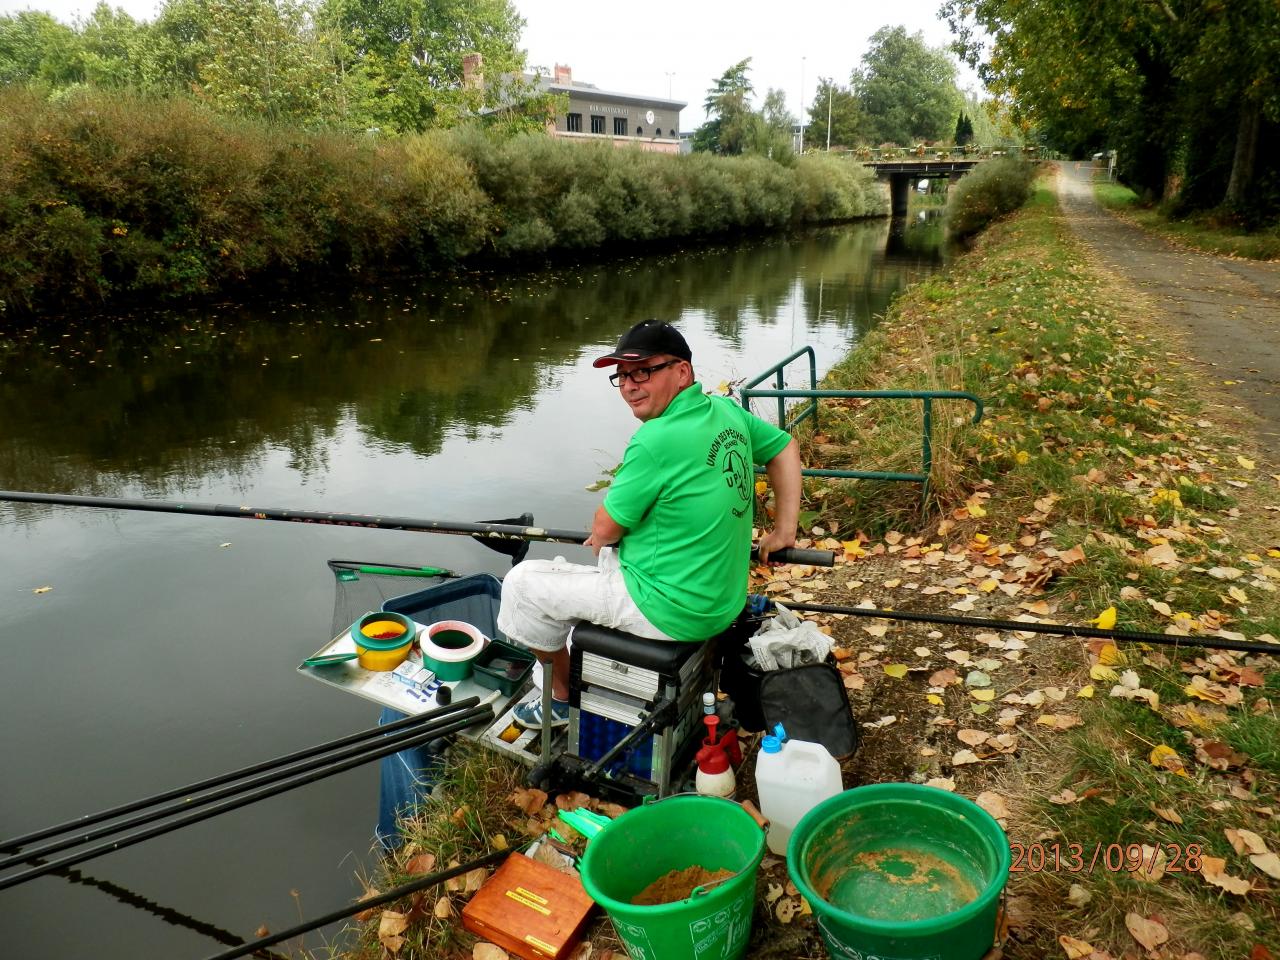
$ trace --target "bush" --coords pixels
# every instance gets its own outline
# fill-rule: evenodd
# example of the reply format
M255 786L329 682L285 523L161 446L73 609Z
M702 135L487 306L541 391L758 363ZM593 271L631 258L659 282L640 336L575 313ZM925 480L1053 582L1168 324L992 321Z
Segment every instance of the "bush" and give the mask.
M701 237L882 214L886 203L868 171L846 160L810 155L787 167L759 157L668 156L528 134L502 139L475 127L384 140L225 117L188 98L148 98L129 93L81 88L59 92L55 103L35 90L0 89L0 303L21 312L133 296L161 299L213 292L247 280L402 266L416 270L475 255L512 256Z
M992 222L1021 207L1030 198L1034 169L1032 164L1011 157L981 162L952 187L946 211L947 225L953 235L962 238L976 234Z

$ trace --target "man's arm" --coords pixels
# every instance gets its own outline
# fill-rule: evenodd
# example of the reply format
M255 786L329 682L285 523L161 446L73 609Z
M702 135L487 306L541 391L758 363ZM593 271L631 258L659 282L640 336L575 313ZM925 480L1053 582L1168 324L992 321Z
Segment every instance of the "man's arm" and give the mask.
M590 535L584 543L592 548L594 554L598 556L601 548L617 543L626 532L626 528L616 523L602 505L597 510L594 516Z
M793 546L796 540L802 484L800 456L797 443L793 437L786 447L766 464L766 473L775 495L774 528L762 535L757 548L761 562L767 561L770 553L778 549Z

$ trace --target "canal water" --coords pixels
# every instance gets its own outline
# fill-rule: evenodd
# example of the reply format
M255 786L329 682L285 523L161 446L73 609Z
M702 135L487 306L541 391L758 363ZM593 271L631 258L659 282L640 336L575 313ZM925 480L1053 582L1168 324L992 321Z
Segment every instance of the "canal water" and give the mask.
M282 300L78 320L0 348L0 488L472 521L532 512L541 525L584 529L602 495L585 490L618 462L636 423L592 361L636 320L654 316L678 323L690 342L699 379L709 389L751 378L803 345L813 345L823 371L850 350L897 293L941 264L941 228L923 220L891 235L889 222L875 221L778 238L518 274L480 273ZM186 516L0 504L0 704L0 835L5 838L370 727L377 707L297 674L296 665L328 640L335 593L328 558L443 565L461 571L502 573L508 561L467 538ZM5 955L39 958L205 957L223 948L189 926L195 920L247 938L338 908L361 892L356 874L369 868L377 798L376 763L82 864L76 878L45 876L0 893ZM536 545L530 555L590 559L582 547ZM787 383L807 387L807 364L799 363Z

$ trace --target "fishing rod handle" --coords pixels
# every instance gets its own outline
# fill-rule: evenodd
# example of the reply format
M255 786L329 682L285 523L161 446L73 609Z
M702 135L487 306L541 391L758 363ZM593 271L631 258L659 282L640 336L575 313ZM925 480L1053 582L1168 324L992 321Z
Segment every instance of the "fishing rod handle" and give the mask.
M833 567L835 555L833 551L789 547L771 551L768 559L770 563L803 564L825 567ZM757 547L752 549L752 560L758 562L760 558Z

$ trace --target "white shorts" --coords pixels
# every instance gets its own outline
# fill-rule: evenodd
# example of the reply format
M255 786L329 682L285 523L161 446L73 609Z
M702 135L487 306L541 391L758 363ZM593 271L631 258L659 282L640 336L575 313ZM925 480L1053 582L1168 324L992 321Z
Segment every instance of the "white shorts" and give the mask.
M514 566L503 580L501 604L496 625L507 637L531 649L546 652L558 651L564 647L573 626L581 620L655 640L675 641L648 621L630 597L614 549L602 548L596 566L570 563L559 557L552 560L527 560Z

